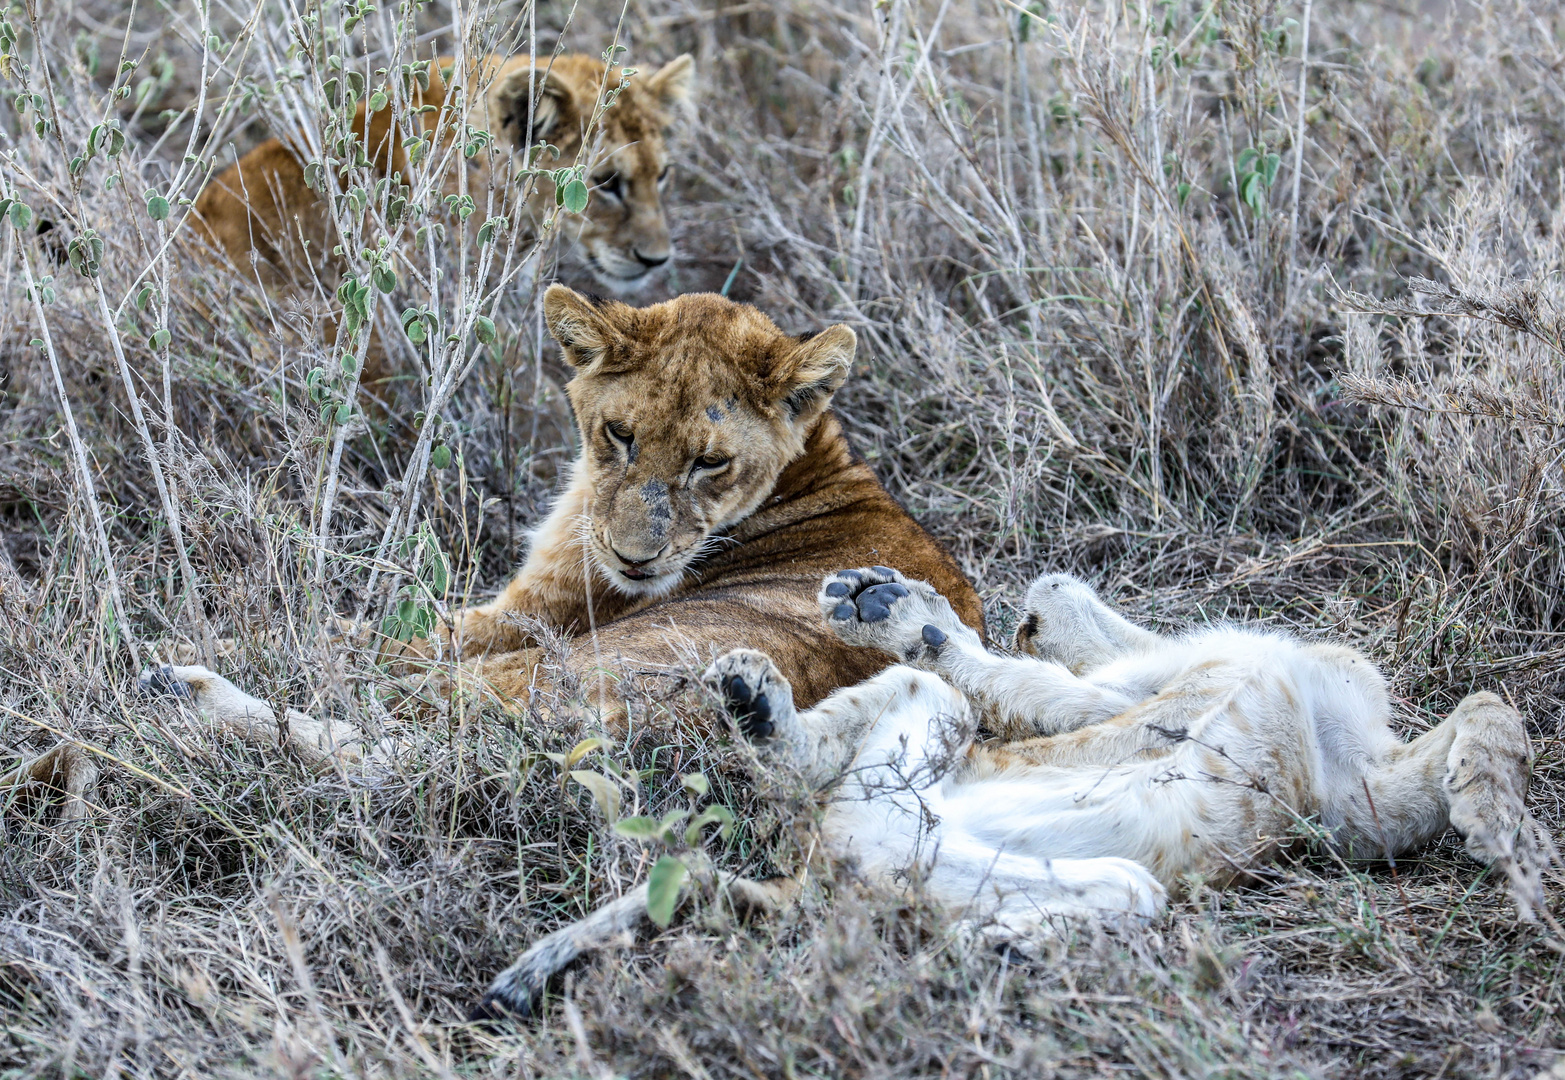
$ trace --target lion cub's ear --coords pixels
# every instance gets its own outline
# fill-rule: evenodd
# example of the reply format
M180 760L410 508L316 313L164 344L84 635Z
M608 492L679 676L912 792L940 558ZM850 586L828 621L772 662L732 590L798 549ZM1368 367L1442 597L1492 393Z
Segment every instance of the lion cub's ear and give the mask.
M496 80L489 92L490 117L516 148L539 143L560 143L565 132L579 121L572 89L559 72L548 71L541 65L535 69L523 67ZM532 112L532 135L529 141L526 130L529 114L529 89L538 96Z
M693 57L687 53L675 58L650 76L644 86L660 103L664 108L676 111L682 110L689 102L695 74Z
M847 325L837 324L819 333L803 337L781 354L769 381L772 395L798 424L806 424L814 420L825 408L850 371L856 349L856 334Z
M621 305L608 301L602 309L592 301L560 283L550 285L544 296L544 315L551 334L559 344L568 362L581 371L597 365L599 371L610 370L606 365L616 352L615 346L623 340L620 333L607 316L606 309Z

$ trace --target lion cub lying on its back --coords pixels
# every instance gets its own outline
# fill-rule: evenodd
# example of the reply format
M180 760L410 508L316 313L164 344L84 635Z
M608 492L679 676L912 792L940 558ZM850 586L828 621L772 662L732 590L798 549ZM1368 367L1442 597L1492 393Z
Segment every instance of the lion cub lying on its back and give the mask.
M1220 887L1273 855L1306 818L1318 822L1345 856L1368 859L1413 850L1456 825L1474 857L1509 870L1523 916L1542 901L1536 829L1523 808L1532 759L1522 718L1492 693L1472 694L1443 723L1406 745L1391 734L1385 680L1362 655L1346 647L1306 643L1282 634L1226 625L1168 639L1140 629L1106 607L1086 585L1066 575L1045 575L1030 590L1018 643L1031 657L990 653L934 588L881 566L829 576L818 598L826 623L847 643L878 649L903 662L804 711L796 710L790 684L764 653L738 649L720 658L705 676L761 758L832 794L820 837L830 854L886 888L911 880L988 938L1017 943L1056 930L1060 919L1146 920L1194 873ZM540 942L494 982L478 1014L526 1013L552 973L585 950L607 944L644 918L644 887ZM762 883L726 878L737 900L763 909L787 902L795 888L789 879ZM974 742L971 728L979 717L1000 739Z

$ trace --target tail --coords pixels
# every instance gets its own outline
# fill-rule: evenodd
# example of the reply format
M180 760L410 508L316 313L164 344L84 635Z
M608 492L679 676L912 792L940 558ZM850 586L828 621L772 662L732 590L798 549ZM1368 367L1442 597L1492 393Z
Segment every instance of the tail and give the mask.
M494 979L481 1001L470 1011L469 1020L491 1021L509 1018L525 1019L531 1016L550 979L583 954L629 938L647 921L647 884L642 884L621 897L602 906L585 918L538 940L514 963Z
M617 944L628 945L648 920L647 911L648 886L644 883L623 896L600 907L585 918L538 940L513 964L495 978L479 1003L469 1012L469 1020L480 1022L531 1018L551 978L582 955ZM720 871L716 875L718 884L741 909L756 913L772 913L794 901L801 883L792 877L759 882ZM710 874L710 865L703 855L682 856L692 873L683 882L675 910L688 898L693 880Z

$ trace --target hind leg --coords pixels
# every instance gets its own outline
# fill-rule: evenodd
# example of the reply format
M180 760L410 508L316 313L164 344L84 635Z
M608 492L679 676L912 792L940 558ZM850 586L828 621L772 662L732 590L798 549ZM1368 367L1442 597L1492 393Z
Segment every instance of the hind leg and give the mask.
M1042 859L1003 853L981 842L946 833L922 884L931 897L964 916L954 929L961 933L975 934L989 943L1023 947L1060 934L1072 922L1094 922L1112 927L1143 925L1165 910L1167 891L1146 867L1130 859L1109 856L1101 857Z
M100 771L90 754L80 746L62 742L40 756L18 766L0 777L0 793L14 789L24 789L31 785L37 785L65 794L66 801L61 811L61 819L68 821L84 817L89 807L85 797L99 779Z
M1077 675L1130 654L1155 649L1162 641L1156 634L1135 625L1106 605L1091 587L1070 574L1043 574L1032 584L1024 602L1024 617L1016 633L1016 648L1043 660L1053 660Z
M1525 918L1542 900L1540 875L1544 857L1536 824L1526 811L1525 798L1531 775L1532 754L1522 717L1496 695L1487 692L1468 695L1445 721L1412 742L1394 747L1381 762L1365 770L1359 785L1348 789L1343 804L1334 808L1343 822L1336 841L1357 857L1391 856L1426 845L1452 826L1465 836L1467 851L1478 861L1499 866L1510 875L1516 901Z

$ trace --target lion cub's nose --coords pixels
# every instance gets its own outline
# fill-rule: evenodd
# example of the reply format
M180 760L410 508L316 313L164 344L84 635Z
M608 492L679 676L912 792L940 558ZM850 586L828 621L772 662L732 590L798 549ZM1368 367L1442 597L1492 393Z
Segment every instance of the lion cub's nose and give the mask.
M629 557L616 548L611 548L615 556L627 567L631 569L639 569L652 562L667 550L667 544L652 556L638 559Z

